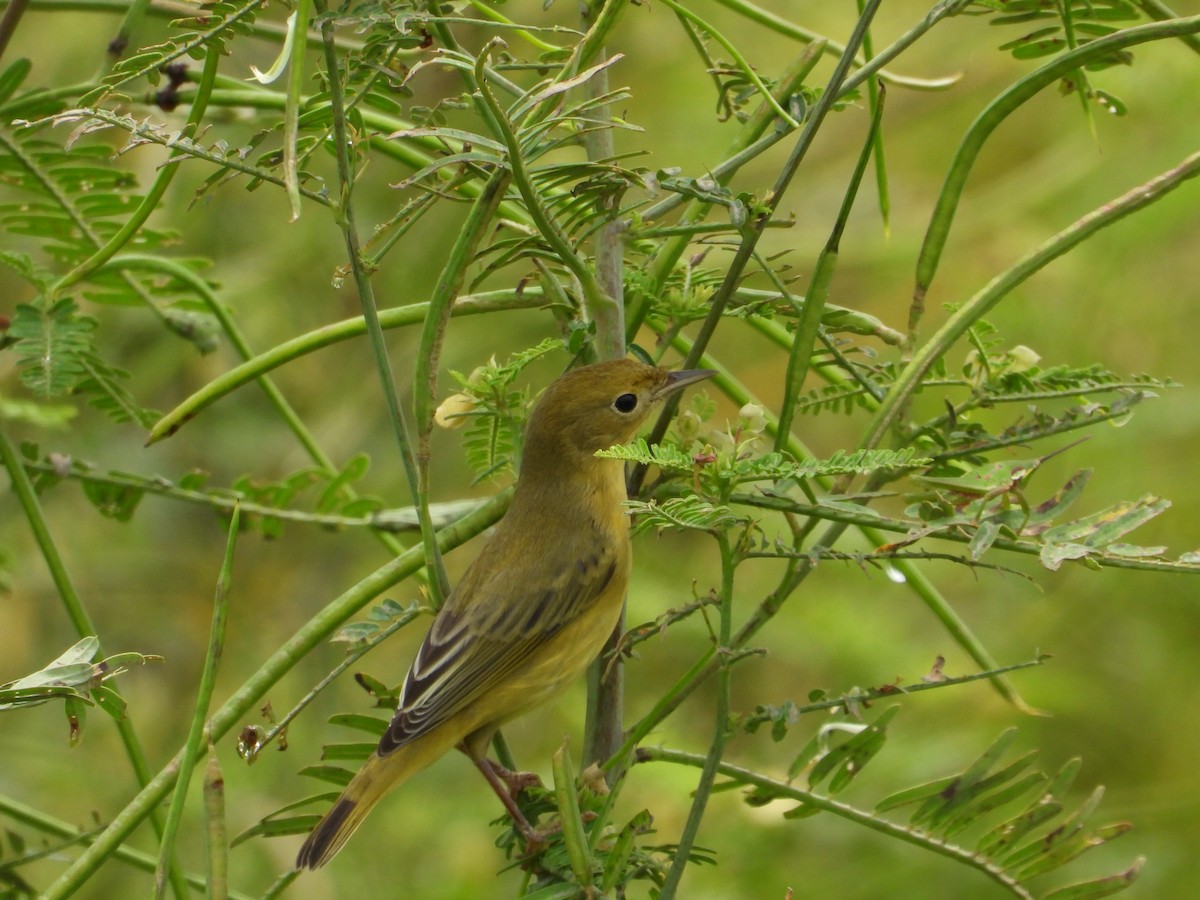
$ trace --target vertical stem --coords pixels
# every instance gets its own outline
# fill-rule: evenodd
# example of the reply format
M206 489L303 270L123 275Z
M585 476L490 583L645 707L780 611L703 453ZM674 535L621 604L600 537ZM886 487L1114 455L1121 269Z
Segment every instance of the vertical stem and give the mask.
M890 235L890 202L882 131L876 127L873 136L873 151L879 207L884 227L885 236ZM873 119L877 120L882 102L883 83L877 74L867 80L868 103ZM869 63L874 55L871 35L869 31L864 37L862 47L864 60ZM858 0L859 15L863 14L863 0Z
M731 669L727 662L722 662L718 671L716 707L713 737L694 796L693 803L670 868L664 881L660 895L661 900L672 900L675 896L702 820L724 749L730 735L730 693ZM735 564L734 553L727 532L718 532L715 536L719 544L722 569L722 582L720 592L720 625L715 653L719 659L731 649L733 588Z
M795 408L809 370L811 361L840 248L840 241L868 162L877 143L885 96L880 90L878 101L874 106L870 127L829 237L817 260L810 285L789 350L784 399L781 407L775 443L776 451L783 450L789 440Z
M596 275L600 290L594 295L585 295L585 309L595 325L594 346L597 360L621 359L626 353L624 313L622 225L616 220L617 196L608 196L605 201L605 223L597 232L594 245ZM622 739L624 677L623 660L614 653L624 628L625 614L623 609L613 632L587 673L587 706L584 731L583 766L606 759L616 750ZM588 160L599 161L615 157L615 135L610 127L589 130L583 138ZM586 82L582 90L591 98L603 96L609 91L608 69L602 69ZM607 121L610 115L609 108L605 106L594 111L597 118ZM604 47L597 47L594 58L597 63L603 63L607 57ZM592 10L586 4L582 8L583 23L587 28ZM616 0L610 0L609 6L619 5Z
M28 6L28 0L11 0L0 21L0 57L2 57L14 33L19 22Z
M66 569L49 529L32 484L18 454L5 433L0 428L0 461L8 471L13 488L48 568L57 591L78 636L99 635ZM139 786L144 789L151 780L149 765L129 715L127 714L115 723ZM171 889L181 899L187 895L186 882L177 864L173 862L170 868ZM157 835L162 836L162 818L156 809L150 813L153 827ZM98 651L97 658L102 658L103 653Z
M413 400L418 436L416 459L418 482L416 501L419 515L429 519L429 466L431 454L430 442L438 390L437 370L442 346L452 307L474 254L489 225L509 183L509 172L499 168L485 185L483 192L475 202L446 261L430 299L416 361L413 389ZM427 533L423 529L430 566L430 580L435 606L439 607L451 590L437 551L436 539L431 527Z
M423 496L407 422L399 400L369 275L362 259L352 202L354 180L336 47L332 22L326 18L321 24L330 98L340 191L338 214L353 278L356 286L392 428L398 443L402 463L417 510L428 570L438 574L428 580L434 602L439 606L444 599L440 587L447 582L442 571L441 557L429 512L427 497Z
M652 296L657 297L665 288L667 280L678 261L692 240L692 236L686 233L674 236L663 242L656 251L651 267L652 277L651 285L633 293L627 312L627 337L632 341L643 320ZM820 60L825 42L810 45L788 66L776 84L775 99L783 105L801 88L805 79ZM768 127L777 121L772 107L764 102L755 109L725 152L726 159L743 154L762 138ZM679 225L689 225L701 222L713 204L702 200L692 199L679 219ZM717 174L717 182L724 186L730 182L739 167L734 166Z
M185 744L161 842L159 860L155 875L155 898L162 898L165 872L173 860L174 842L182 817L183 809L194 768L204 746L203 736L216 680L216 672L223 650L228 610L228 597L232 574L233 557L240 520L240 509L235 507L229 523L225 553L216 587L208 647L198 689L193 718Z
M215 749L210 746L204 784L204 801L206 824L206 841L208 856L207 899L212 900L225 900L228 896L228 844L226 828L224 780Z
M744 268L753 255L758 241L767 223L773 216L833 103L851 67L858 48L882 0L869 0L822 94L800 134L794 147L769 194L753 213L753 219L747 226L721 285L712 297L709 311L700 328L682 368L695 368L713 335L728 303L742 279ZM667 399L649 438L650 444L662 440L681 399L677 392ZM638 466L632 479L636 488L644 477L646 467Z
M289 24L292 39L291 56L288 62L287 93L284 121L283 174L293 222L300 218L299 159L298 155L299 119L304 83L304 61L306 49L306 37L314 0L298 0ZM332 94L339 87L336 66L328 72L330 80L329 88ZM334 108L334 124L335 132L345 124L338 121L339 110ZM330 26L322 24L322 35L329 33L328 42L332 42L332 31Z

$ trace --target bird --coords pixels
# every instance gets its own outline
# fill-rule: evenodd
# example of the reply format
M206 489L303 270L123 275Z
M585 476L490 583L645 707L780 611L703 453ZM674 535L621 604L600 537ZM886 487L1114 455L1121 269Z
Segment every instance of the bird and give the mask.
M487 758L487 747L500 725L552 699L573 683L596 657L619 620L631 569L630 527L623 504L627 497L623 462L594 455L614 445L629 442L661 399L716 373L703 369L670 371L630 359L616 359L572 369L551 382L536 403L527 424L519 476L508 512L435 616L404 680L394 716L375 751L307 838L297 855L297 869L315 869L331 861L383 796L455 747L466 753L494 789L529 844L537 838L512 799L512 774Z

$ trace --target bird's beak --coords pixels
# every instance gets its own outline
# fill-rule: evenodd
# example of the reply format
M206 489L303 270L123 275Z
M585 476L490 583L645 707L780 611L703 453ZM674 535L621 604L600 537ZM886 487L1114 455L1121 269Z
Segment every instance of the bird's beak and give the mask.
M656 392L656 399L669 395L689 385L705 379L717 374L715 370L697 369L695 370L679 370L668 372L666 383Z

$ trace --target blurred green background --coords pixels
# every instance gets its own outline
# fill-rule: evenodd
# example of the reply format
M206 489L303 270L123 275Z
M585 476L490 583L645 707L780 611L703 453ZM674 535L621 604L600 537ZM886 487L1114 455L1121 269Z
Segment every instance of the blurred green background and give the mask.
M960 769L1010 724L1021 728L1014 752L1040 747L1047 772L1076 754L1086 761L1073 801L1099 782L1109 789L1096 821L1132 820L1135 830L1071 868L1079 877L1150 859L1131 897L1186 897L1200 891L1200 726L1190 704L1200 679L1198 583L1188 577L1066 567L1052 574L1028 559L1004 560L1034 580L929 563L927 570L1001 663L1054 654L1049 664L1014 677L1025 698L1048 716L1021 716L982 683L905 699L888 748L845 798L861 807L896 789ZM1097 469L1080 513L1149 493L1170 498L1175 507L1134 536L1139 544L1169 544L1172 556L1200 546L1200 493L1194 477L1200 420L1195 339L1200 329L1200 188L1194 182L1052 264L988 317L1012 343L1032 346L1047 364L1101 362L1114 370L1176 377L1184 386L1140 407L1125 428L1100 428L1086 445L1049 462L1030 485L1031 499L1046 496L1085 462ZM1127 117L1096 114L1093 136L1075 98L1046 91L995 132L972 175L933 291L923 335L1000 269L1086 212L1174 165L1200 145L1200 57L1180 42L1138 47L1135 65L1100 72L1093 81L1129 104ZM147 498L130 524L102 519L68 483L44 496L47 518L108 652L133 649L167 659L119 680L156 771L183 742L203 654L225 526L210 510ZM904 327L915 258L941 180L964 129L988 101L1032 67L994 48L1016 35L966 16L943 23L892 67L923 78L963 73L958 85L941 93L890 90L884 127L891 200L890 234L882 226L872 189L865 189L845 235L830 300ZM917 682L941 653L951 675L973 667L909 590L877 572L826 562L760 638L768 653L735 669L735 708L802 699L812 690ZM224 298L258 349L358 312L352 288L333 286L345 250L327 211L310 205L293 225L280 192L229 186L187 206L206 170L186 163L158 222L180 229L179 254L209 256ZM718 865L690 871L681 896L711 898L914 898L1006 895L975 872L826 816L793 822L728 793L715 795L699 843L717 851ZM335 864L293 886L291 896L458 898L512 895L518 880L492 846L496 802L464 757L448 757L384 803ZM387 559L368 536L287 525L279 541L246 535L237 548L229 635L216 696L218 703L324 603ZM666 9L649 3L629 9L610 46L626 55L611 75L634 94L620 113L645 133L618 135L618 149L650 148L634 164L700 175L719 161L737 125L715 121L713 92L700 62ZM244 389L165 442L144 450L136 428L113 429L87 409L69 431L15 434L101 467L176 477L197 466L217 485L247 473L270 481L306 464L256 389ZM0 718L0 793L79 825L108 820L132 795L132 780L112 723L93 711L80 746L69 750L61 709L48 705ZM363 488L396 507L409 503L365 342L334 346L277 371L277 382L336 460L364 451L374 462ZM0 544L11 556L11 591L0 598L0 682L39 668L76 640L12 495L0 493ZM269 751L250 768L222 741L231 834L316 787L295 772L316 759L321 743L349 737L324 723L330 713L366 706L366 695L344 678L290 728L288 752ZM796 218L794 229L768 231L762 249L788 253L802 285L825 238L867 125L863 102L829 120L780 209ZM202 358L137 309L95 309L109 357L132 370L140 401L167 410L236 361L228 347ZM32 82L59 86L91 77L118 18L33 8L8 53L34 59ZM715 546L700 537L641 537L629 621L642 622L707 590L717 570ZM451 205L418 230L376 276L380 302L391 306L426 298L463 213ZM456 320L449 331L442 368L464 371L552 334L550 318L533 312ZM690 620L644 645L628 669L630 721L709 644L703 623ZM627 817L648 806L665 842L677 837L697 773L660 765L635 769L622 797ZM506 729L520 763L549 777L549 756L567 733L578 748L583 691ZM783 356L731 321L713 349L769 406L782 396ZM232 885L254 893L291 864L299 839L254 840L232 851ZM711 3L695 4L771 75L800 47ZM731 741L728 759L780 774L816 725L801 723L780 747L763 732ZM649 741L703 753L711 733L711 697L699 691ZM455 432L435 434L435 499L486 495L495 485L470 486ZM859 415L801 419L796 429L819 456L855 444L866 420ZM853 3L764 3L768 8L841 40L852 26ZM369 163L359 195L366 222L383 220L399 201L388 185L408 173L382 157ZM322 647L266 698L282 712L341 659L341 647ZM358 667L391 684L400 679L424 628L418 622ZM143 895L149 877L112 862L84 891L89 898ZM875 47L885 47L924 11L915 4L885 4L874 30ZM236 78L271 62L275 45L243 39L222 69ZM787 152L787 140L742 173L734 187L764 192ZM191 869L203 858L197 790L178 849ZM772 564L745 564L737 590L748 606L771 584ZM416 333L392 332L389 341L402 391L407 390ZM162 155L144 148L119 159L148 182ZM216 111L217 125L243 137L255 129L239 111ZM0 312L27 298L21 285L0 275ZM529 384L540 388L564 361L560 356L529 370ZM62 859L46 859L28 871L43 886L62 870ZM16 391L11 355L0 356L0 391ZM478 551L470 546L448 558L453 578ZM405 604L419 595L408 583L387 593ZM546 16L570 22L575 12L560 2ZM150 43L163 27L154 21L137 40ZM1200 12L1200 3L1178 3L1180 15ZM513 2L516 18L535 15Z

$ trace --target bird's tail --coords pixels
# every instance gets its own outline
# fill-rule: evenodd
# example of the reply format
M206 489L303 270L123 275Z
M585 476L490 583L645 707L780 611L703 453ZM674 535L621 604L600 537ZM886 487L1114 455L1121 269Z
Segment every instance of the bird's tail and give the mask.
M386 793L423 768L445 749L441 747L437 753L422 752L431 749L419 741L401 747L384 757L374 754L350 782L332 808L309 835L299 852L296 863L298 869L315 869L329 862L361 824L371 810Z

